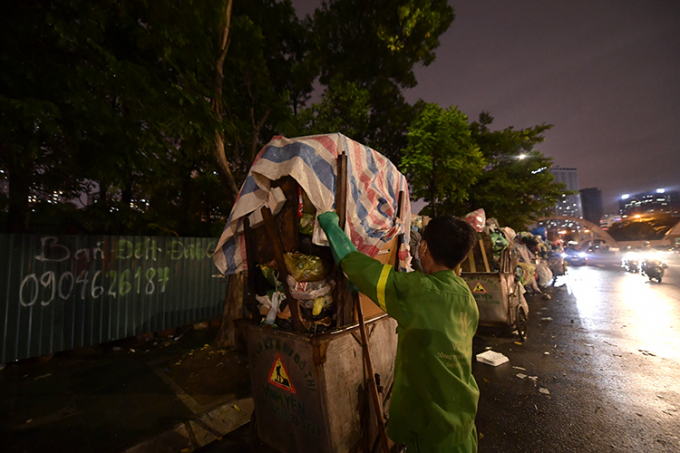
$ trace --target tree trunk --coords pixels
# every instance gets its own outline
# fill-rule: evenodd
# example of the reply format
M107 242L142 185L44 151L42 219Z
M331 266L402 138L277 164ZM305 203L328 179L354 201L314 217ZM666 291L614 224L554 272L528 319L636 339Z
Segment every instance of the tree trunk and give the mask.
M214 81L214 98L212 103L213 109L218 119L222 121L223 114L222 105L223 81L223 67L230 41L229 34L233 0L227 0L225 7L225 19L224 25L220 35L219 52L216 62L216 69ZM224 138L221 130L216 130L214 138L214 154L220 173L221 179L226 186L230 193L232 200L235 200L238 193L238 188L236 184L228 161L225 152Z
M236 320L242 318L243 310L244 276L245 273L242 272L237 274L229 276L229 280L227 290L222 317L221 324L213 345L218 348L237 348L237 334L234 322Z
M253 125L253 128L251 136L251 155L250 160L252 164L258 151L259 134L265 122L271 111L271 109L268 109L260 120L260 121L256 123L254 117L254 109L251 108L251 117Z

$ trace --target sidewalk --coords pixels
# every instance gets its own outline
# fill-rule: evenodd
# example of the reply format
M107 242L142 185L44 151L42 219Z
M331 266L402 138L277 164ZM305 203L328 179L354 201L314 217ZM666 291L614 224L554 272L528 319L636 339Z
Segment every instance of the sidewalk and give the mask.
M199 330L190 327L167 338L135 338L118 341L104 345L59 353L50 358L35 358L7 365L0 373L0 443L4 453L27 452L135 453L190 452L249 422L253 406L250 390L247 362L242 353L212 348L211 344L217 331L215 327Z

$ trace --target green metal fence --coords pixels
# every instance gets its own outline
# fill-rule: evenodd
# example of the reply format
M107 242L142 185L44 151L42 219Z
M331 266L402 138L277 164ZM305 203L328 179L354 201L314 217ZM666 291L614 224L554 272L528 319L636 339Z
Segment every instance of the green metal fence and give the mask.
M209 238L181 238L114 236L68 236L0 235L0 363L91 345L193 323L221 315L226 289L222 279L213 277L217 272L212 260L212 253L217 241Z

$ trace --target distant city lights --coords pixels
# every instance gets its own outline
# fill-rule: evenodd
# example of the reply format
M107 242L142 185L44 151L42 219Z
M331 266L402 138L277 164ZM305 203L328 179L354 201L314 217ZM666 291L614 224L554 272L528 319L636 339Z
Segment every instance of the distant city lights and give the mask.
M629 198L629 194L625 194L620 197L622 198L620 199L625 200Z
M661 188L657 189L656 188L656 193L665 193L665 189Z

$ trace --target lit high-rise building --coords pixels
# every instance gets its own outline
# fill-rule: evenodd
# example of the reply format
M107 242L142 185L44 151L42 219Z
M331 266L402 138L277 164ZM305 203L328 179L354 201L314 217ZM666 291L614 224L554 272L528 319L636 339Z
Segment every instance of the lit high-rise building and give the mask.
M664 189L657 189L654 191L646 192L630 195L629 194L623 195L619 201L619 213L625 217L638 214L643 215L655 213L662 213L680 216L680 192L676 191L668 191Z
M577 169L557 166L552 166L549 171L554 175L555 182L566 184L566 190L573 191L577 193L570 195L563 195L562 200L558 200L555 207L554 214L561 216L567 216L579 218L583 217L581 198L579 194L579 187Z

